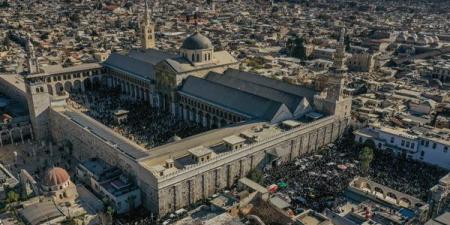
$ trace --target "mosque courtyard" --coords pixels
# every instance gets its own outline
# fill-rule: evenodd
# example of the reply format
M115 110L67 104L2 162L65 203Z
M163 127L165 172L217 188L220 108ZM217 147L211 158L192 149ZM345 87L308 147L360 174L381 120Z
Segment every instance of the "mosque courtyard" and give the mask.
M207 131L208 129L193 123L189 123L179 119L168 112L162 112L156 108L152 108L149 103L136 101L136 102L121 96L118 92L100 89L89 91L85 93L71 93L68 101L68 105L75 110L82 112L102 123L128 139L148 149L152 148L174 141ZM126 113L127 119L118 122L116 112Z

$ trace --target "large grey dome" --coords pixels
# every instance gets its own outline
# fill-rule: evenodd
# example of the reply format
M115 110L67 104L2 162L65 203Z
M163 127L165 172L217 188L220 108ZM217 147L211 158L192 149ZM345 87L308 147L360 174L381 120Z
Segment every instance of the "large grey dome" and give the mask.
M196 50L206 49L210 49L214 47L213 46L211 42L207 37L203 35L198 32L196 32L184 40L183 45L182 43L181 49Z

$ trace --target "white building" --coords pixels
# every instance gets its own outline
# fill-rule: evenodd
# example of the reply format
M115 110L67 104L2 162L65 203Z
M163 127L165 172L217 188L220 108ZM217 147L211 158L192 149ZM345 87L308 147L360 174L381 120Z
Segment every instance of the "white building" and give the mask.
M362 143L369 139L374 141L377 148L379 149L392 151L396 154L405 156L411 159L422 161L426 163L436 165L450 170L450 154L448 151L450 147L450 131L447 129L443 129L419 127L408 129L385 127L376 127L374 126L361 129L354 132L355 136L355 141Z

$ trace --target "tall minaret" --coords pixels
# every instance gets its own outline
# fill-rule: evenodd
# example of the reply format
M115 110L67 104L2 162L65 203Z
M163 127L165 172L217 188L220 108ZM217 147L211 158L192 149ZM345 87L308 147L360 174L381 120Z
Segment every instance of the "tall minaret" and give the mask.
M145 13L141 26L141 44L143 50L147 49L154 48L156 47L155 40L155 25L151 19L149 15L148 2L149 1L145 0Z
M214 0L211 0L211 11L215 12L216 10L216 4Z
M327 86L325 96L322 95L315 97L314 101L316 106L318 110L324 112L329 115L334 115L338 119L346 119L350 118L351 114L351 110L352 100L351 96L344 96L345 81L347 76L347 69L345 65L345 46L344 41L345 29L342 29L339 41L336 48L336 53L333 66L330 71L327 77Z
M29 74L34 74L39 73L40 69L39 67L38 60L36 57L34 47L31 41L31 37L29 36L28 35L26 47L27 53L27 65Z
M344 87L344 83L346 78L347 73L347 69L345 65L345 45L344 41L345 35L345 28L342 28L339 41L336 47L336 53L334 59L333 68L332 66L331 72L328 77L328 84L327 99L334 101L341 101L344 97L343 91Z
M342 28L341 30L339 42L337 44L336 49L336 53L334 59L334 66L333 64L334 69L339 70L346 70L345 65L345 28Z

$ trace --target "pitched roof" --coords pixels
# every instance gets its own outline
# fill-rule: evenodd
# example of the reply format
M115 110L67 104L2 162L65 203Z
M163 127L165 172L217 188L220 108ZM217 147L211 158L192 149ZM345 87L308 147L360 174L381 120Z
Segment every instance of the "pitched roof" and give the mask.
M288 107L291 112L294 112L301 101L304 97L296 95L280 90L258 84L241 78L241 76L228 76L213 72L210 72L205 79L233 88L252 94L272 100L277 102L284 103Z
M185 73L193 71L202 70L210 68L218 67L220 66L233 64L237 63L236 59L230 54L228 52L224 51L221 51L217 52L213 52L213 59L212 63L206 64L195 65L195 66L191 64L188 60L181 56L173 58L167 59L164 61L168 64L177 72L180 73Z
M130 51L126 54L132 58L154 65L155 65L164 60L178 57L177 55L167 52L155 49L149 49L143 50L139 49L135 49Z
M103 62L104 67L109 67L113 69L116 69L124 71L145 79L150 79L154 80L155 79L155 75L154 66L151 64L147 62L136 59L126 55L122 55L117 53L112 53L108 58L107 60Z
M279 80L274 79L256 74L248 72L240 71L232 68L228 68L224 73L225 75L248 81L256 84L277 90L287 93L307 98L309 102L314 102L314 96L317 92L313 89L292 84Z
M185 81L180 91L180 93L186 94L206 101L211 103L249 116L255 118L271 120L276 116L276 114L283 104L263 97L258 96L211 81L191 76L189 76Z

